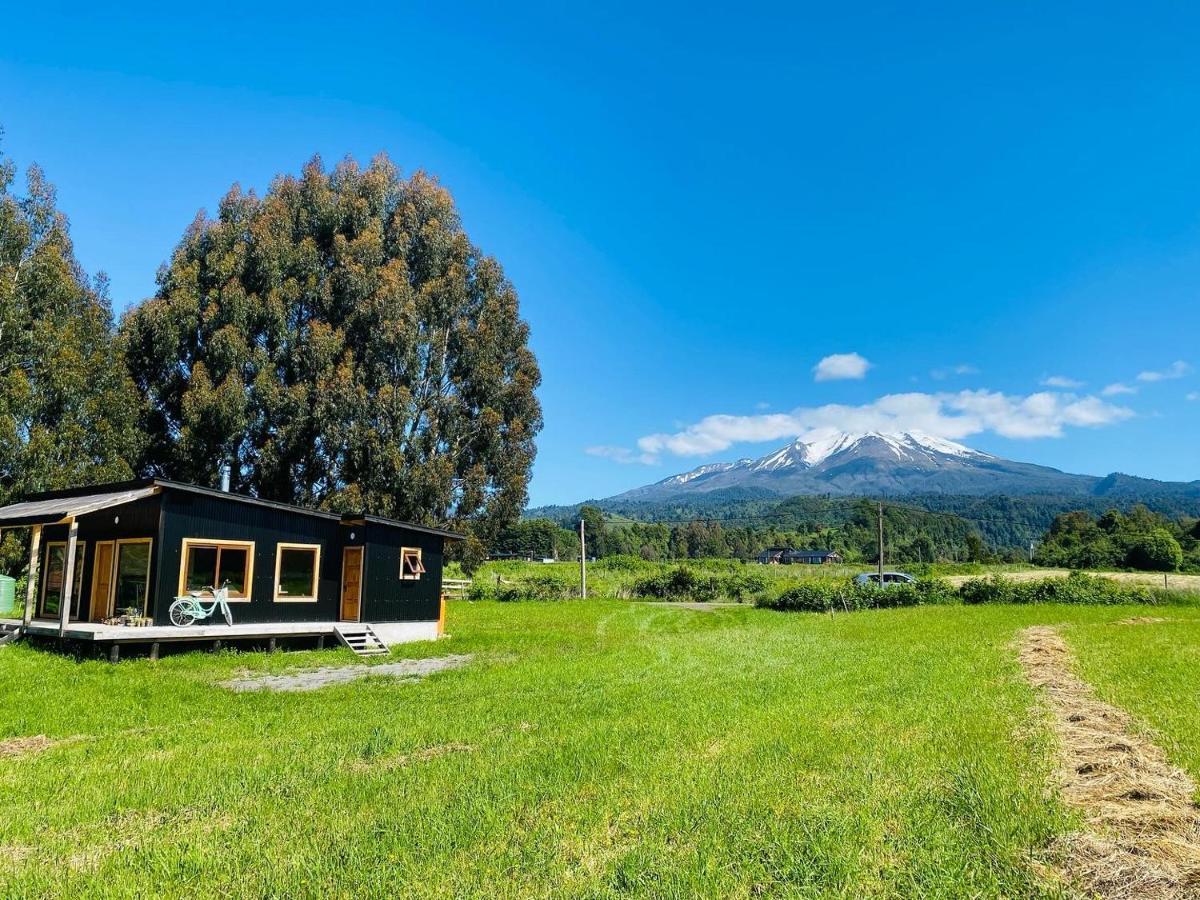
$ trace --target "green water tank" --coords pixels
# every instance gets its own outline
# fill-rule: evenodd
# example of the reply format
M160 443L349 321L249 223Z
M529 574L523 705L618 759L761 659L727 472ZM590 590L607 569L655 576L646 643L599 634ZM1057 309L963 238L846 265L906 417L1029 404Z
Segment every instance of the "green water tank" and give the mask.
M0 575L0 616L11 614L15 609L15 579L9 576L4 575Z

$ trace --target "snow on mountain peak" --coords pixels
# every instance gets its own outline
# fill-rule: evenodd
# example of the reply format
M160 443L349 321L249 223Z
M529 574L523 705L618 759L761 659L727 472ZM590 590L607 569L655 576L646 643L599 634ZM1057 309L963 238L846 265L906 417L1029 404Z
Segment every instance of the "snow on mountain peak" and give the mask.
M661 484L683 485L700 478L734 470L745 470L752 473L805 470L814 467L839 454L860 448L866 450L881 444L899 461L935 460L939 457L974 458L981 459L989 456L952 441L917 431L899 432L828 432L806 438L797 438L791 443L757 459L742 459L735 462L710 463L663 480Z

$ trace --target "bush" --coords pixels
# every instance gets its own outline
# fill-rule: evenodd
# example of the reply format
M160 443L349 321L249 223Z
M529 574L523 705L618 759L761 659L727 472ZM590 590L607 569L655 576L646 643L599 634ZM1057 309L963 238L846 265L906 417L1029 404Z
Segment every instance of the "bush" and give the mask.
M754 600L765 594L770 584L769 580L762 572L744 570L733 574L721 582L721 591L726 597L739 603Z
M534 573L516 582L496 582L486 579L477 579L471 584L466 597L471 601L490 600L502 602L513 602L529 600L538 601L555 601L573 599L578 596L578 583L557 572Z
M633 586L633 592L635 596L669 600L677 600L692 596L698 591L701 580L693 570L682 565L672 569L638 579Z
M924 579L910 584L894 584L889 586L861 585L851 582L813 580L796 584L773 597L764 597L756 604L761 607L782 610L815 611L850 611L863 609L904 607L933 604L957 603L957 595L949 585L938 579Z
M967 604L997 603L1014 604L1056 603L1090 605L1156 603L1160 594L1146 585L1124 584L1108 578L1073 572L1065 577L1022 582L1005 579L997 575L987 579L975 579L965 582L958 591L962 601Z

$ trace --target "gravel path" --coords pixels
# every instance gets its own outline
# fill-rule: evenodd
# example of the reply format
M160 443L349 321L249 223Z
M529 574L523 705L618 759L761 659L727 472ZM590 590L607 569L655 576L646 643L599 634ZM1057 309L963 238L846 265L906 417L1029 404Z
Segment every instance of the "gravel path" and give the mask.
M461 667L471 661L472 655L452 655L443 657L409 660L377 665L333 666L279 675L266 675L246 676L223 682L222 686L237 692L266 690L292 692L309 691L336 684L342 684L370 676L386 676L415 681L435 672Z

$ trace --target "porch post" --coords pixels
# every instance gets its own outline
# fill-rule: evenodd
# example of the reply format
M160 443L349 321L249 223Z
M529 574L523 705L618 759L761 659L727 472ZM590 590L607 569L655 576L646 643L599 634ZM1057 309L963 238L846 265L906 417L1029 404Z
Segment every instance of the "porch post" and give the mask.
M37 595L38 569L42 530L42 525L36 523L32 528L29 563L28 568L26 598L23 620L24 625L28 626L31 622Z
M63 638L69 622L74 586L74 569L76 553L78 529L78 522L73 516L70 521L69 533L64 564L63 586L60 604L60 616L59 637Z

